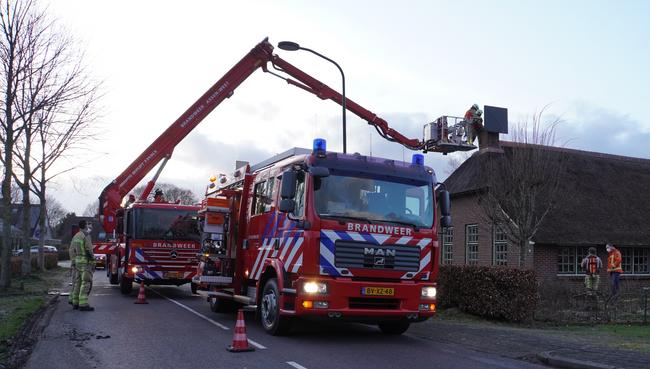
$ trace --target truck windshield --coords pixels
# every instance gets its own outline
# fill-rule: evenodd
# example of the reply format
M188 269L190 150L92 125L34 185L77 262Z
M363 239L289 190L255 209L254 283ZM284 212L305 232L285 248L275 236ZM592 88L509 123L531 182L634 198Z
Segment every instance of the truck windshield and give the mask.
M316 211L321 217L353 218L368 221L390 222L407 224L419 227L431 228L433 224L433 211L434 205L432 186L425 182L416 183L410 180L399 183L398 179L391 181L369 178L335 175L331 175L327 177L316 179L314 183L314 203Z
M188 210L140 208L134 210L135 233L133 238L140 239L188 240L199 241L200 237L197 225L197 216L196 212Z

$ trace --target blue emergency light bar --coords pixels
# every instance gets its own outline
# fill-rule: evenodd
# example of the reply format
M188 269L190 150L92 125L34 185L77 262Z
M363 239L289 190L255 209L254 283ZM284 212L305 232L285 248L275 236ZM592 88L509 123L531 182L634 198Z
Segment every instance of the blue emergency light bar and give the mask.
M313 142L313 152L315 152L315 153L320 151L325 152L326 150L326 140L321 138L315 138Z
M414 165L424 165L424 155L420 154L413 154L411 163Z

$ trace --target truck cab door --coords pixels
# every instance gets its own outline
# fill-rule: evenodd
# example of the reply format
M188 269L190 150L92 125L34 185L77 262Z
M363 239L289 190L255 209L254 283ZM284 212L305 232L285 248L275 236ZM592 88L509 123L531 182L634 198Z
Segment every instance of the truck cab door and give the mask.
M278 213L275 209L274 191L276 178L266 176L255 182L253 186L251 207L249 208L250 214L247 240L248 244L248 279L258 280L262 272L264 261L269 255L273 248L274 237L277 227L277 217Z

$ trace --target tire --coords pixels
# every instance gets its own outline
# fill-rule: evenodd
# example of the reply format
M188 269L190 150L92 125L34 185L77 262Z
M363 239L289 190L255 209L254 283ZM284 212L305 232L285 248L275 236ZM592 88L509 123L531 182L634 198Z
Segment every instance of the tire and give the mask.
M396 335L400 335L404 333L409 329L410 323L408 322L383 322L378 324L379 328L383 334L387 334Z
M198 284L194 283L195 282L190 282L191 293L194 295L196 295L198 292Z
M133 281L123 275L120 281L120 292L124 295L128 295L132 292L133 288Z
M113 274L112 272L111 274L111 265L108 261L106 264L106 275L108 278L108 283L115 285L119 284L119 278L117 278L117 273Z
M110 273L110 269L108 272L109 276L109 283L112 285L117 285L119 283L118 278L118 276L119 275Z
M260 317L261 323L264 329L268 334L276 336L284 335L290 332L291 325L291 321L289 317L280 315L279 296L279 291L276 278L272 278L267 281L264 286L261 298L260 307Z

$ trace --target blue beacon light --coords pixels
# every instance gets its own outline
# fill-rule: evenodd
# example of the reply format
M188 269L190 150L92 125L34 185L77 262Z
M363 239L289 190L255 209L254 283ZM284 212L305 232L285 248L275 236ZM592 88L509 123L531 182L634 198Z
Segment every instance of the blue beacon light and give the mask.
M318 151L326 152L326 140L321 138L315 138L313 142L313 152L320 152Z
M413 154L412 159L412 164L415 165L424 165L424 155L420 154Z

